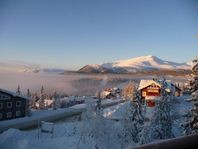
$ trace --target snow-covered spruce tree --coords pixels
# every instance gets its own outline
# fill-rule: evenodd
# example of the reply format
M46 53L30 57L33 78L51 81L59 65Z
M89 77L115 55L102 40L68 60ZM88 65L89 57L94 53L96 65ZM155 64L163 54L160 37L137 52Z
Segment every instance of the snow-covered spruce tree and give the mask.
M192 97L192 103L193 105L191 111L187 111L189 112L186 114L187 119L185 123L183 124L184 128L184 132L186 135L198 133L198 57L197 57L193 60L192 75L192 79L190 83L191 87L190 89L192 94L191 93Z
M141 144L146 144L152 142L152 136L151 136L153 132L151 131L150 127L150 123L148 122L144 122L144 126L143 124L142 129L140 133L139 134L139 140L138 144L143 145Z
M85 110L82 114L82 121L81 132L80 136L79 141L77 144L77 149L82 148L83 144L90 144L90 140L92 141L93 147L101 149L109 148L107 142L108 144L109 139L108 138L109 130L107 127L107 121L103 116L103 109L101 108L96 108L94 103L91 101L90 101L86 103L86 112Z
M152 135L151 135L153 140L158 139L166 139L174 137L172 130L173 120L171 114L171 98L167 93L165 89L167 84L166 83L165 79L163 79L161 83L161 88L160 92L161 97L157 100L156 99L155 111L152 119L151 120L150 129L152 133Z
M142 109L143 111L141 99L139 92L134 86L133 95L130 96L132 97L131 100L127 103L129 103L129 105L125 112L125 113L121 122L122 126L122 129L120 137L121 137L120 142L121 140L121 148L125 148L127 147L134 142L137 143L138 143L140 139L139 134L141 131L142 127L144 123L144 119Z

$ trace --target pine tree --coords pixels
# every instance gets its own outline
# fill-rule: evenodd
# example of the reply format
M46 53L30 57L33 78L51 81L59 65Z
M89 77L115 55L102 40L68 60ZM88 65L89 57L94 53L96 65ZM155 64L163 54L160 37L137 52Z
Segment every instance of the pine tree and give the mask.
M40 94L41 92L41 98L44 99L44 87L42 85L41 89Z
M18 85L16 93L19 95L21 95L20 85Z
M152 138L152 133L153 133L151 128L150 127L150 123L149 122L145 122L144 125L143 127L142 125L142 129L140 133L139 134L139 139L140 137L138 144L140 144L140 145L149 143L153 141Z
M25 96L30 97L31 97L31 93L29 89L27 89L27 95Z
M77 144L77 148L83 145L84 144L89 143L87 142L91 140L90 139L94 140L95 144L96 145L92 148L96 147L99 148L109 148L107 144L104 143L110 142L106 140L108 140L108 135L113 132L109 132L110 129L107 129L111 127L106 125L108 125L107 121L103 116L102 107L101 109L95 108L94 102L90 101L86 103L86 111L83 112L81 118L82 116L82 125L81 132L79 140Z
M125 114L122 120L122 124L121 141L121 148L125 148L126 147L133 142L138 143L140 140L139 134L141 131L142 127L144 123L144 119L142 110L143 110L141 99L140 95L136 88L135 87L133 94L132 96L131 94L131 98L129 102L129 106L126 110Z
M54 92L53 99L53 110L56 110L59 106L58 96L57 92Z
M171 102L170 97L167 93L165 89L166 87L166 82L164 78L161 83L162 84L160 92L161 92L161 98L160 96L159 100L156 100L156 104L155 109L156 107L153 118L151 120L150 129L151 129L153 133L152 134L152 139L166 139L174 137L172 130L173 118L172 120L171 111Z
M33 104L33 99L31 97L31 93L29 89L27 89L27 91L26 95L29 99L29 104L31 108Z
M39 103L39 107L40 109L44 109L45 108L45 104L44 99L45 98L44 95L44 87L42 85L41 89Z
M186 115L187 120L186 121L183 125L185 131L184 132L186 135L198 133L198 57L195 57L197 58L193 60L193 64L194 64L192 68L192 78L191 83L190 81L191 86L190 90L192 94L191 93L192 97L192 103L193 105L191 111L188 111L188 113Z

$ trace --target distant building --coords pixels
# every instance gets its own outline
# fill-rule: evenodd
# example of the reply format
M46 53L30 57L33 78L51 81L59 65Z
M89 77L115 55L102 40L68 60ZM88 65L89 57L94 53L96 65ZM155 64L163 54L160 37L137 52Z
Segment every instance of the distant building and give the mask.
M99 97L103 99L112 99L119 98L121 95L121 89L117 88L106 88L100 92Z
M29 99L26 97L19 95L15 93L13 93L3 89L0 89L0 121L4 120L13 119L21 117L25 117L28 113L29 105Z
M43 104L41 104L42 100L40 99L35 103L35 107L36 109L40 109L51 108L53 103L53 100L48 98L44 99L43 100Z

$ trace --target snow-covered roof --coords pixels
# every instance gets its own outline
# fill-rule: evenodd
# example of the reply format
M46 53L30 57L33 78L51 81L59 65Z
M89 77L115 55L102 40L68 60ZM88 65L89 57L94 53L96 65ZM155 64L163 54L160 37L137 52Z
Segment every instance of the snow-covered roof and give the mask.
M139 86L138 90L144 89L144 88L148 87L148 86L153 84L153 83L160 87L161 87L161 81L159 80L141 80ZM166 80L166 84L165 89L167 92L171 92L173 89L172 85L171 80Z
M23 96L13 92L11 92L7 90L0 88L0 92L3 92L10 95L14 97L18 97L23 98L27 100L29 100L29 98L25 96Z
M139 86L138 90L140 90L147 87L148 86L153 84L153 83L159 86L160 88L161 86L162 85L158 82L153 80L141 80Z

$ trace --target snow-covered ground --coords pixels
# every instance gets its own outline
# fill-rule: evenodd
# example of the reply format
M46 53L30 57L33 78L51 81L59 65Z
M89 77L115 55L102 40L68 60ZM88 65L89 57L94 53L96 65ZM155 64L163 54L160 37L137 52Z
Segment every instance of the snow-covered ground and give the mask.
M119 104L106 109L104 109L104 115L103 113L104 117L111 119L115 119L117 120L121 119L124 114L126 110L129 106L128 102L124 102L126 103L121 103Z
M42 133L37 130L27 131L20 131L16 129L10 129L2 134L0 136L0 149L41 149L39 148L46 149L61 149L65 148L72 149L76 149L78 145L78 149L93 149L95 145L95 140L92 139L94 138L88 137L86 141L80 141L83 129L83 122L77 122L73 123L69 123L55 125L54 132L54 136L55 137L51 138L51 135L46 133ZM111 140L112 145L113 148L119 148L118 144L115 142L118 140Z
M82 135L84 134L85 126L85 122L81 121L78 121L74 122L68 122L56 123L55 125L53 138L51 138L51 134L43 133L40 132L39 129L35 129L26 131L21 131L17 129L12 128L4 132L0 135L0 149L34 149L38 148L47 149L60 149L65 148L74 149L78 148L79 149L90 149L94 148L96 144L95 140L92 137L86 136L83 140ZM112 140L106 140L111 143L113 148L120 148L116 142L118 142L117 138L110 135L111 139ZM115 128L120 126L116 122L109 120L108 124L112 124L112 130L117 129ZM77 105L74 107L79 109L84 108L84 105ZM113 106L113 108L111 107L104 110L104 115L106 111L110 111L107 109L112 109L112 110L117 106ZM109 104L113 102L109 100L108 100L103 104ZM123 105L123 103L120 104Z
M192 104L193 103L189 102L190 96L183 96L179 97L175 97L172 107L171 106L172 111L173 112L171 112L174 118L173 131L175 137L182 136L183 134L183 129L181 126L181 125L185 120L184 116L187 112L189 110L192 108ZM106 109L104 109L104 117L115 120L120 120L125 113L127 108L129 107L129 104L126 102L111 107ZM147 107L145 110L145 117L150 118L152 117L154 112L154 108Z
M0 122L0 132L8 129L9 128L15 128L24 129L32 127L37 125L38 123L38 121L53 121L67 117L70 117L74 115L80 114L85 110L86 106L86 104L80 104L67 108L60 109L54 110L47 110L33 111L31 116L30 117L26 117L9 120L7 120ZM102 101L102 106L107 107L118 103L122 101L120 99L114 100L108 99L110 100L106 100ZM95 100L92 100L93 103L95 103Z
M92 121L86 121L88 122L83 121L69 122L55 124L54 132L54 136L52 139L50 134L41 134L38 129L27 131L22 131L15 129L10 129L0 134L0 149L36 149L40 148L45 149L60 149L64 148L75 149L91 149L96 148L96 140L89 136L86 136L86 130L85 124L91 126ZM114 136L115 132L119 132L120 128L120 122L115 121L111 119L117 118L116 119L122 118L123 115L128 106L128 101L105 109L103 110L103 114L107 119L105 124L108 124L108 131L109 132L106 136L103 141L106 146L103 146L103 148L115 148L113 149L121 148L118 137ZM183 96L178 98L177 98L173 105L173 109L174 113L178 113L178 116L176 116L175 121L173 128L174 135L177 137L182 135L182 129L180 125L185 119L181 116L185 114L185 111L191 109L191 103L184 100L190 97L186 96ZM99 125L101 128L98 128L97 131L101 130L103 126L104 128L107 126ZM77 106L81 107L82 105Z

